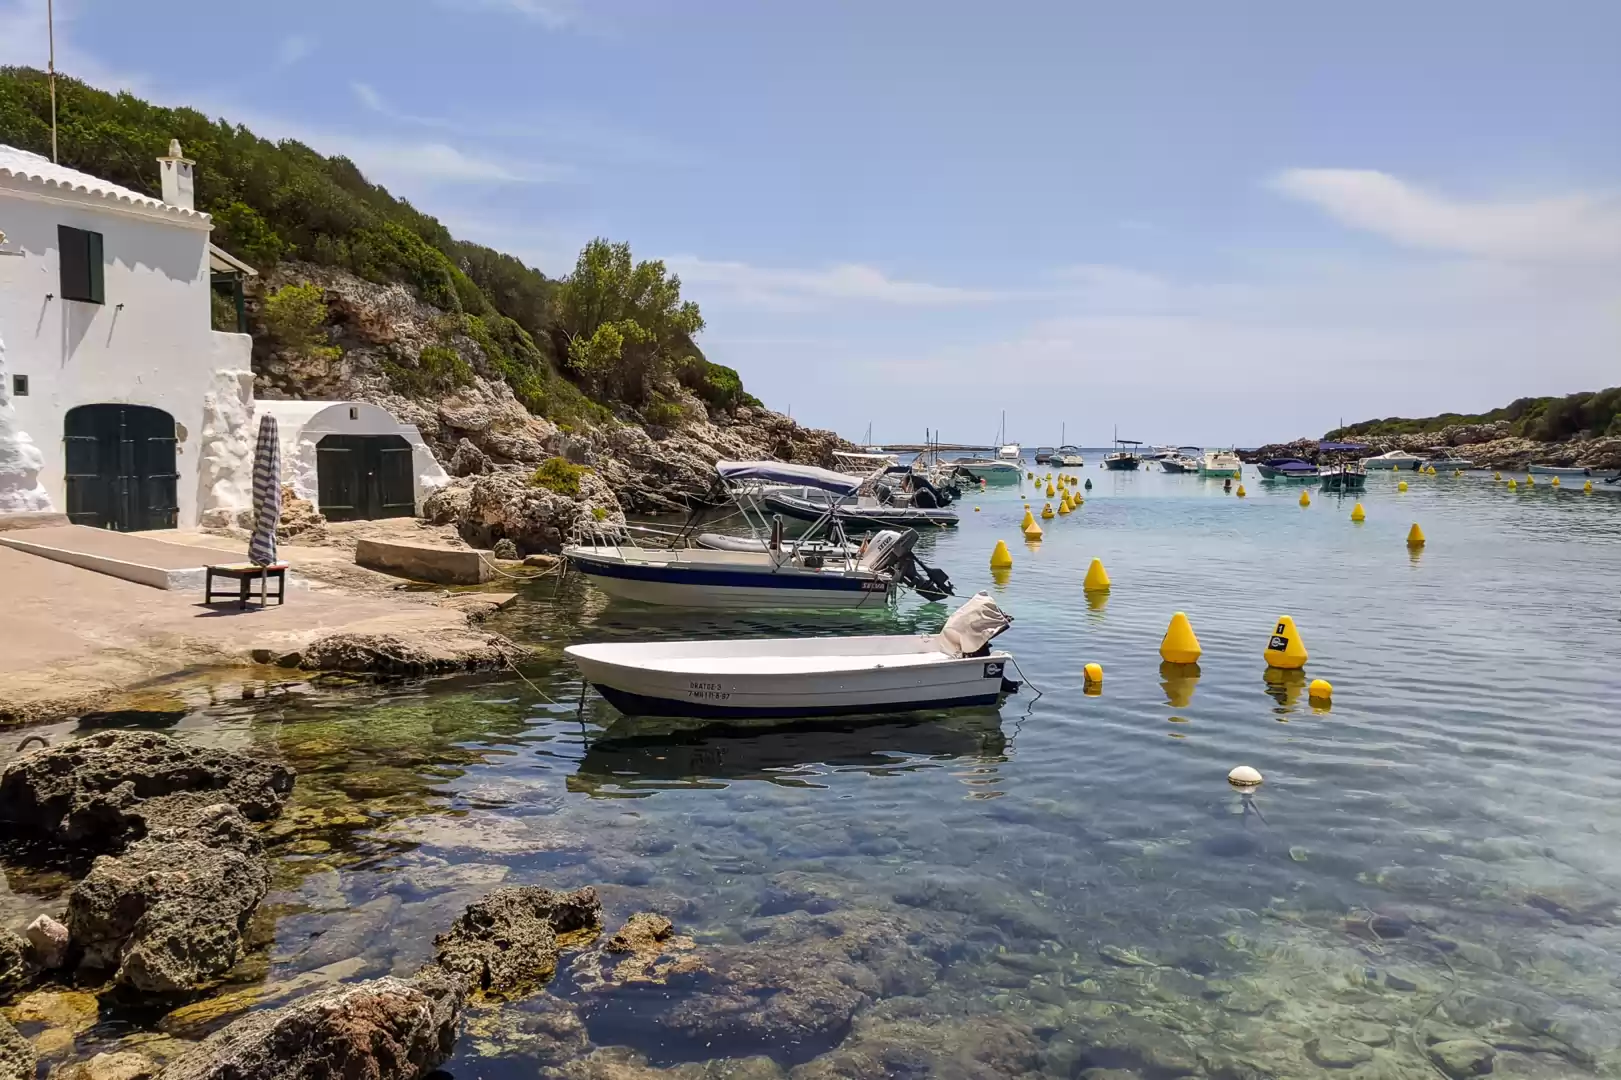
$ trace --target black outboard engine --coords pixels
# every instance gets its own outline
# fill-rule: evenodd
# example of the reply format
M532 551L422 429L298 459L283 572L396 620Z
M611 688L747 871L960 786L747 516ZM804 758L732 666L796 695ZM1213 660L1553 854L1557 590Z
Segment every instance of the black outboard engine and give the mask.
M867 550L861 561L863 567L874 571L893 573L899 582L911 588L927 600L934 601L954 595L949 577L940 569L928 567L912 553L919 536L915 530L908 529L903 531L883 530L873 535L867 543Z

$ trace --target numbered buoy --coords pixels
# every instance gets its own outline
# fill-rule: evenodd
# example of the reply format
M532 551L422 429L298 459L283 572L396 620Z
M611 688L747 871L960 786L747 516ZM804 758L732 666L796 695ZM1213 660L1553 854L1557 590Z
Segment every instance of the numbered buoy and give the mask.
M1176 664L1195 664L1203 653L1186 614L1180 611L1173 614L1160 648L1160 655L1165 662Z
M998 539L991 555L990 566L993 570L1011 568L1013 564L1011 553L1004 540Z
M1263 781L1262 773L1252 767L1246 765L1242 765L1232 769L1229 773L1227 779L1231 785L1241 788L1252 788L1260 785Z
M1298 669L1305 665L1309 656L1291 616L1284 615L1279 618L1274 627L1264 654L1268 666L1287 670Z
M1366 516L1364 506L1359 502L1354 505L1350 518L1351 522L1364 522Z
M1411 526L1406 541L1408 548L1419 548L1424 546L1426 542L1426 538L1419 524L1415 522Z
M1308 686L1308 698L1314 701L1326 701L1331 699L1333 691L1331 683L1323 679L1313 679Z
M1108 591L1111 587L1111 581L1100 559L1093 557L1083 583L1083 591L1090 593Z

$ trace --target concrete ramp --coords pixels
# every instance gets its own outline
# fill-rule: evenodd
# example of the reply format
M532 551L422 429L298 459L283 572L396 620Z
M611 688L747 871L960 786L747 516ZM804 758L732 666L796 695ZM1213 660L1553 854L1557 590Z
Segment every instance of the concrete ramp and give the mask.
M165 590L203 589L205 566L245 562L246 551L163 542L137 533L126 533L75 525L68 525L0 532L0 545L118 578Z

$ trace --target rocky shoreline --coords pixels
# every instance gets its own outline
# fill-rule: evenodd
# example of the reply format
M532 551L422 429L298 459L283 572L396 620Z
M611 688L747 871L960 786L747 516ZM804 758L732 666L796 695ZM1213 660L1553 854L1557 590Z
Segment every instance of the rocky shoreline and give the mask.
M1480 468L1521 471L1531 464L1586 467L1598 470L1621 470L1621 437L1608 436L1557 443L1541 442L1510 434L1511 425L1506 421L1484 424L1459 424L1417 434L1365 436L1350 440L1371 446L1370 456L1395 450L1424 454L1438 447L1447 447ZM1278 457L1294 457L1315 462L1319 460L1318 439L1305 437L1289 442L1269 444L1241 455L1248 463Z

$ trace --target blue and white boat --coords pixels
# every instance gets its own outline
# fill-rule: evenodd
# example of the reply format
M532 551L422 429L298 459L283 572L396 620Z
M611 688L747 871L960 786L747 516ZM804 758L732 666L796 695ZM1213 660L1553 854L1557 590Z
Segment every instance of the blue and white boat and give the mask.
M1257 468L1263 480L1288 480L1317 481L1321 472L1317 465L1299 458L1273 458L1258 463Z
M918 535L912 530L880 532L852 551L832 511L837 502L798 539L786 539L762 508L763 495L772 488L785 485L821 490L840 497L853 495L866 479L816 467L771 461L721 462L716 465L717 475L761 546L756 550L727 550L699 547L659 547L643 545L625 528L596 528L562 548L569 565L611 596L649 604L750 610L872 608L887 604L900 584L907 584L930 600L952 594L945 574L922 566L911 553Z

